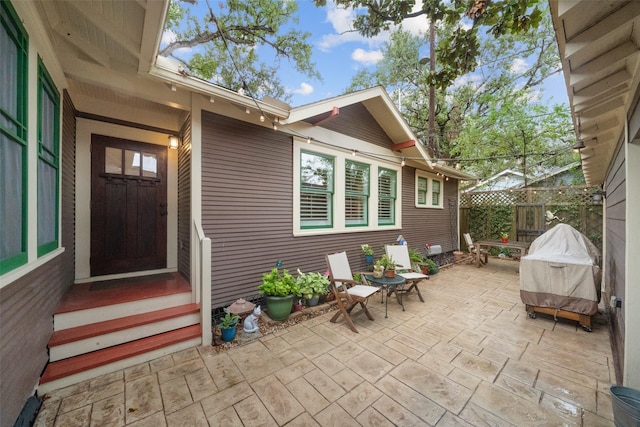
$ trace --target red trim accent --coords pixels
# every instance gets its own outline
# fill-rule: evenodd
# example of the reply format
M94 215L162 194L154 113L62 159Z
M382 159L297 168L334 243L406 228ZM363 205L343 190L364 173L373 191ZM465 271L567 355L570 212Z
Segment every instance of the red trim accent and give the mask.
M397 143L392 145L391 148L392 151L398 151L402 149L407 148L414 147L416 143L415 144L415 140L408 140L408 141Z
M339 114L339 107L335 106L334 106L330 112L323 113L316 116L308 120L308 122L315 126L319 124L332 119L338 116Z

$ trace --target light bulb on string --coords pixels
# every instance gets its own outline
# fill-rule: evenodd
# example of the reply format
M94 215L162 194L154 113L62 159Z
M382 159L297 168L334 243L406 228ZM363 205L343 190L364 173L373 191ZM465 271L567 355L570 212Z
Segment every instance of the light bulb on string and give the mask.
M307 142L306 140L307 144L309 144L311 143L311 137L307 137Z
M406 158L404 157L402 157L401 163L401 167L404 167L406 163Z
M263 116L261 113L260 118L260 122L264 122L265 120L264 114Z

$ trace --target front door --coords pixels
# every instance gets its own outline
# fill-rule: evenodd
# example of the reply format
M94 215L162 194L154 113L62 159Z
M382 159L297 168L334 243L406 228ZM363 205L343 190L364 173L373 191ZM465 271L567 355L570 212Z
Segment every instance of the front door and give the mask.
M167 147L98 135L92 135L91 164L91 252L90 267L92 276L165 268L166 264L167 204Z

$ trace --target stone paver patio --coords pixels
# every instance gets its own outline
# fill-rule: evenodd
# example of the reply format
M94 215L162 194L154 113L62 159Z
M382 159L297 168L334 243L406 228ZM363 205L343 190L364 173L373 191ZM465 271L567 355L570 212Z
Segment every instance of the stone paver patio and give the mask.
M616 381L605 315L595 315L592 333L584 332L576 323L540 315L535 319L528 318L519 296L519 280L516 262L491 259L488 266L457 265L444 269L419 285L426 302L421 304L415 295L406 298L406 312L392 298L387 320L378 294L368 302L376 321L357 316L358 335L351 332L341 319L337 324L330 323L331 312L218 354L212 347L193 348L50 393L46 397L35 425L40 426L355 426L532 426L613 426L609 386Z

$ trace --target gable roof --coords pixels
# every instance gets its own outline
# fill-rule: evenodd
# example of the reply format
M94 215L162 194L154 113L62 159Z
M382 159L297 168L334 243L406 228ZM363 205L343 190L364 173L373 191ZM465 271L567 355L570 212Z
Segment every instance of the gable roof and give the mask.
M303 121L319 126L328 121L340 119L340 110L356 104L361 104L375 120L392 142L391 150L396 152L398 157L405 157L408 164L448 176L459 179L468 180L476 180L475 176L460 171L454 168L432 161L427 152L426 148L418 139L406 122L386 91L381 85L349 93L293 108L291 109L287 118L280 122L284 124L290 124Z

